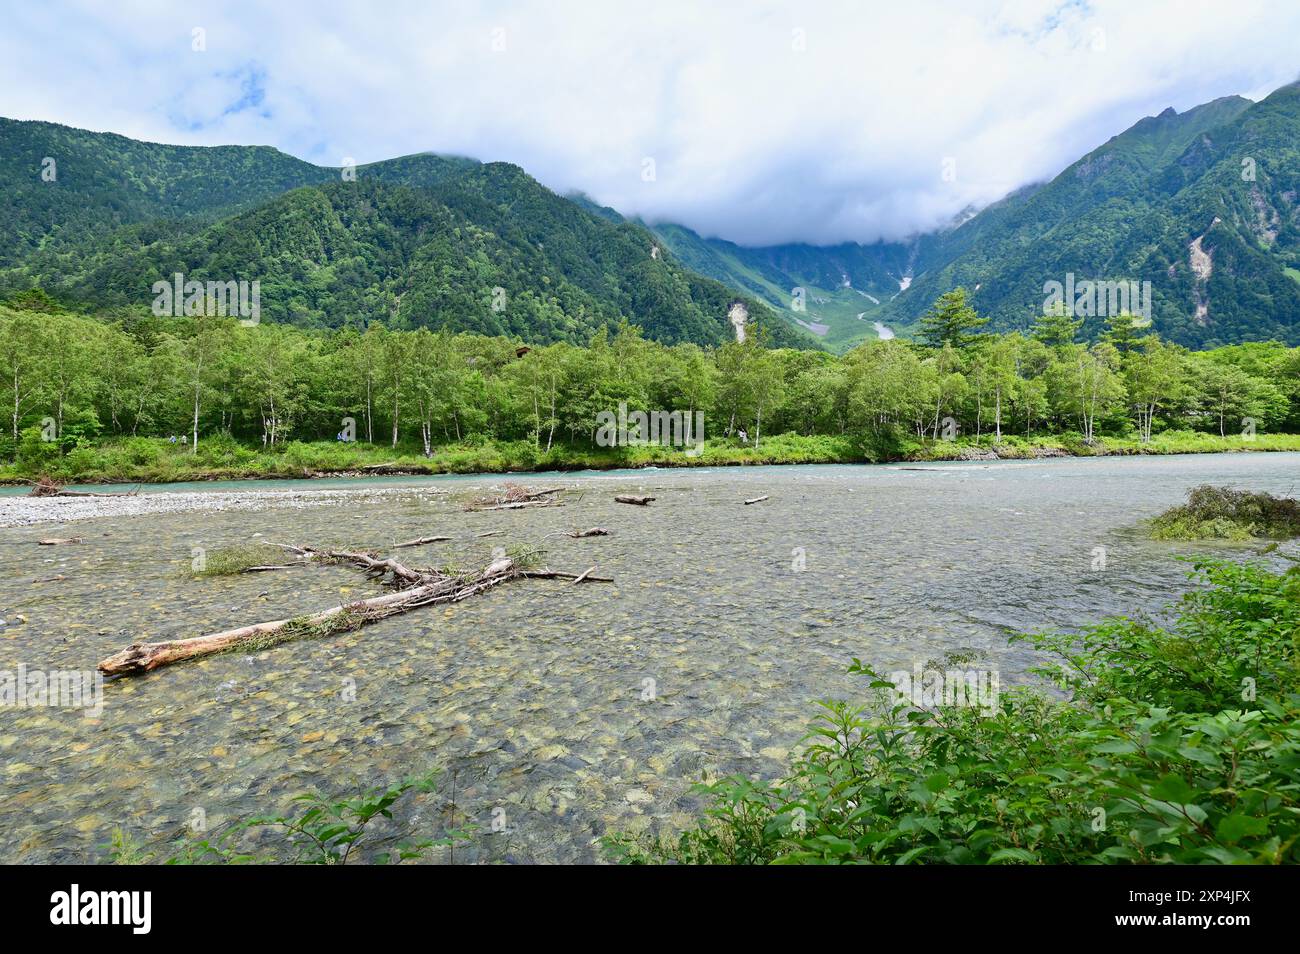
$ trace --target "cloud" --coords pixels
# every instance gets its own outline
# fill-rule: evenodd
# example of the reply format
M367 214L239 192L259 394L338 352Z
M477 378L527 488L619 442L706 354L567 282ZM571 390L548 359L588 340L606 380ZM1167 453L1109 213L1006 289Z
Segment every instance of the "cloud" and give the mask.
M1258 97L1297 76L1300 6L1253 0L1047 2L1043 0L887 3L657 0L653 3L451 3L321 4L283 0L275 4L231 3L14 4L0 40L0 115L54 121L164 142L269 144L317 163L364 162L428 150L516 162L556 191L580 190L627 214L677 222L745 244L890 240L945 224L967 209L1049 176L1142 117L1236 93ZM195 29L203 30L204 50L194 50Z

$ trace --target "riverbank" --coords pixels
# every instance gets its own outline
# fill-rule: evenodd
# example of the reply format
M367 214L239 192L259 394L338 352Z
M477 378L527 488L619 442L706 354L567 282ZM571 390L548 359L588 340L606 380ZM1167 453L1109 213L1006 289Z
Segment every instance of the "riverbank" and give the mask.
M734 439L710 440L693 455L679 448L651 446L594 449L564 445L541 451L529 442L485 442L444 445L426 457L416 448L330 442L292 442L272 451L246 447L222 436L202 441L196 454L158 438L131 438L78 447L63 455L52 454L0 466L0 485L27 485L46 474L62 484L149 484L250 479L300 479L389 475L494 474L660 467L701 467L810 464L888 463L1239 452L1300 451L1300 435L1280 434L1220 437L1199 432L1180 431L1157 434L1146 444L1131 438L1103 437L1089 445L1078 434L962 438L952 441L903 441L876 447L848 436L782 434L762 439L758 449Z

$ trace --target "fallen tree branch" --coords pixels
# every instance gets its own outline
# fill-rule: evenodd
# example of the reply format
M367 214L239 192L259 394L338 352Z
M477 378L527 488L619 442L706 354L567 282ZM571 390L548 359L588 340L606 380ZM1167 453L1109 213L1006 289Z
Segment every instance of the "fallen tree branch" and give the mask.
M599 527L594 527L586 530L568 531L564 535L573 538L585 538L589 537L610 535L610 530Z
M514 483L505 483L503 493L475 498L466 503L465 510L490 510L513 509L529 505L559 505L553 496L563 491L565 487L558 487L536 490Z
M297 547L284 544L273 544L298 554L305 559L328 563L350 563L376 576L383 576L390 573L397 579L410 584L423 583L433 571L423 571L412 569L393 559L379 559L369 553L337 550L321 550L310 547Z
M576 582L581 578L581 582L615 582L612 578L587 575L582 575L546 569L526 570L520 571L519 576L528 578L545 579L568 579Z
M450 541L452 538L448 536L429 536L394 544L394 548L407 548L420 546L436 542Z
M750 505L765 501L769 499L768 495L758 497L744 500L743 503L746 505Z
M233 650L260 650L298 638L325 636L358 628L372 622L426 605L457 602L516 578L568 578L576 582L613 581L591 576L594 566L579 576L555 571L523 569L513 556L500 556L478 572L453 574L433 569L413 569L397 561L362 552L325 550L281 544L272 544L300 556L306 562L350 564L385 580L394 591L377 596L338 605L309 615L269 621L190 638L149 643L135 643L98 663L99 671L112 676L136 675L181 661Z
M539 499L506 503L487 506L477 506L472 508L480 512L518 509L528 507L543 507L564 506L562 501L546 499Z
M110 675L127 675L147 672L164 665L241 647L262 648L314 630L321 634L353 628L429 602L441 594L449 602L454 595L449 580L441 579L422 585L372 598L339 605L311 615L255 624L208 635L172 641L134 644L98 663L98 670Z
M105 497L136 496L138 491L134 490L126 492L118 493L80 492L64 489L47 476L42 476L32 488L28 496L37 497L57 496L62 497Z

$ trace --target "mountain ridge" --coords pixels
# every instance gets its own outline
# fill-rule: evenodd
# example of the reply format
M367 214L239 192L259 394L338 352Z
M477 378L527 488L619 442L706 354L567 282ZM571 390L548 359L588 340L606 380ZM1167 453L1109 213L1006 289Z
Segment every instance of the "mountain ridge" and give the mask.
M0 235L0 292L37 284L54 293L96 305L128 306L146 272L186 264L254 269L269 262L273 319L321 323L364 320L368 314L403 323L491 328L525 337L578 336L625 318L645 324L650 336L708 344L727 338L729 295L743 304L774 343L846 348L863 339L910 331L937 296L960 284L996 330L1027 328L1042 305L1044 283L1066 279L1151 282L1153 323L1167 338L1196 348L1263 338L1300 342L1300 103L1299 81L1280 88L1258 102L1227 95L1183 111L1168 108L1121 131L1046 181L1023 186L950 228L896 242L747 246L698 234L684 225L627 217L581 193L558 197L517 165L423 152L356 166L356 179L378 188L367 195L391 218L372 223L330 186L343 179L340 168L317 166L267 146L169 146L36 121L0 120L0 182L6 186ZM60 153L60 175L85 178L69 195L34 174L52 146ZM491 287L507 288L526 306L508 319L485 309ZM267 237L250 249L229 232L235 220ZM415 255L411 242L443 242L438 254ZM276 205L276 200L305 187L323 194ZM216 239L248 253L240 261L212 247ZM1083 333L1098 334L1101 316L1090 316Z
M1185 217L1197 214L1191 196L1177 197L1196 180L1195 156L1211 131L1231 126L1270 101L1287 100L1300 85L1290 84L1257 103L1240 96L1225 96L1180 112L1170 108L1137 121L1045 181L1025 185L953 226L900 241L818 248L826 266L842 268L848 248L874 265L874 287L860 275L851 285L881 300L867 304L827 282L827 268L804 262L768 279L765 300L795 321L812 319L829 327L822 340L840 348L871 336L875 323L909 330L939 295L958 285L966 286L977 308L991 315L995 329L1027 328L1043 299L1042 284L1074 271L1080 279L1127 278L1111 272L1120 268L1157 286L1156 326L1173 338L1196 347L1268 336L1295 342L1299 334L1291 287L1278 281L1287 264L1270 269L1233 238L1224 240L1241 258L1254 259L1252 270L1280 303L1255 297L1242 322L1230 312L1236 299L1251 298L1250 290L1218 280L1198 324L1195 284L1182 275L1175 250L1167 247L1157 276L1130 225L1112 241L1089 240L1076 225L1090 216L1113 222L1143 212L1142 224L1155 231L1168 227L1161 220L1175 210L1151 207L1161 195ZM670 222L651 226L701 273L759 292L745 268L735 268L735 261L798 264L804 246L739 247L722 239L706 239ZM790 309L790 288L812 285L818 298L801 313ZM884 276L906 281L907 286L881 296ZM781 303L770 293L773 282L785 285L787 302ZM1287 116L1287 128L1300 137L1300 112ZM1229 323L1212 321L1220 309L1229 308ZM1099 333L1100 320L1087 322L1087 334Z
M599 329L630 320L659 341L719 344L736 334L726 315L737 300L744 304L753 324L773 344L817 347L755 300L682 268L638 225L597 216L549 191L518 166L424 152L344 169L314 166L267 147L171 147L48 124L0 120L1 181L14 211L4 245L11 252L0 272L0 291L11 293L35 286L65 300L103 308L142 307L150 301L152 284L177 272L221 280L258 280L266 319L312 325L363 324L377 317L401 327L438 327L512 335L532 341L585 340ZM52 151L63 157L53 181L39 179L40 159Z

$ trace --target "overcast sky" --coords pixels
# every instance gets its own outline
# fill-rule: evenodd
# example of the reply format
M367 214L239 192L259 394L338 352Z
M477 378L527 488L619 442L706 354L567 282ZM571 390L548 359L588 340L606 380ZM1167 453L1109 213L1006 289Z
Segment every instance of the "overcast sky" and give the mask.
M0 35L0 116L53 121L156 141L191 144L268 144L319 164L361 163L427 150L514 162L558 192L581 190L627 214L677 222L744 244L889 240L940 225L1023 184L1047 178L1141 117L1235 93L1257 99L1300 75L1300 4L1293 0L1099 0L1095 2L912 0L777 3L766 0L576 0L572 2L446 2L84 3L8 2Z

